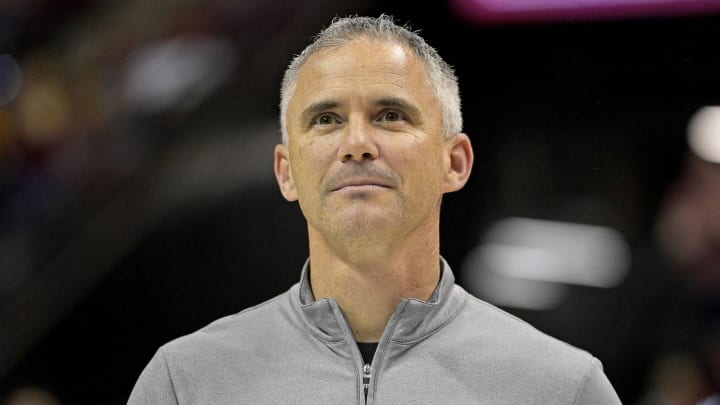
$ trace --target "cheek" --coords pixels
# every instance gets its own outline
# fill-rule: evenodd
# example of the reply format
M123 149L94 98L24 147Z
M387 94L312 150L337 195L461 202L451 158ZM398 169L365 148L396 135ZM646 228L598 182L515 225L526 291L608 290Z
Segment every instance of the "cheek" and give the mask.
M291 172L296 186L299 190L303 189L316 190L326 172L327 160L328 153L320 153L322 148L314 147L318 145L309 144L296 149L291 152L294 157L291 167Z
M392 161L397 162L397 168L408 180L415 179L429 183L434 183L443 176L445 163L442 154L435 148L426 148L420 148L413 150L406 151L403 153L398 153Z
M312 184L316 183L315 179L317 170L313 167L312 162L304 160L295 163L292 167L292 174L294 183L301 196L305 194L305 189L312 189Z
M398 160L398 166L394 169L401 175L403 184L402 191L407 204L416 207L430 205L434 205L443 193L442 159L434 156L429 157L425 156L422 157L417 154L406 154L402 160Z

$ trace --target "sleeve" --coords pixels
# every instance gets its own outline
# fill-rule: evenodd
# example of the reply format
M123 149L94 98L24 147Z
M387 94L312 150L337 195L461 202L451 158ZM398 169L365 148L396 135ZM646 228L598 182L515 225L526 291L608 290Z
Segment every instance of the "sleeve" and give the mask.
M137 380L127 403L129 405L178 405L178 401L175 392L166 358L161 347L153 357L144 369Z
M622 404L616 392L603 370L602 364L598 359L593 357L586 371L577 394L574 404L581 405L611 405Z

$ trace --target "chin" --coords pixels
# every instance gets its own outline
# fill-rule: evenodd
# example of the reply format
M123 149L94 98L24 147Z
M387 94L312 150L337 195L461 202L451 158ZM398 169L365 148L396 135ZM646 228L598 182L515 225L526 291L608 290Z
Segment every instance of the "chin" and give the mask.
M373 215L365 213L366 214L352 214L345 217L337 218L332 227L337 231L332 233L341 238L363 239L379 241L384 239L389 235L397 232L399 225L397 218L386 213L380 213Z

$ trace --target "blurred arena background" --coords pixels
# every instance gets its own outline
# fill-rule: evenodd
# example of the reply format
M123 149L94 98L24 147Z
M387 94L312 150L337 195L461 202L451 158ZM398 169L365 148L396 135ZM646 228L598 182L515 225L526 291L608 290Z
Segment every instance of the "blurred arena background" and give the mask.
M195 0L0 0L0 400L7 404L124 404L137 376L160 344L278 294L296 282L307 253L304 221L297 206L283 201L273 178L272 147L280 140L277 120L280 78L287 63L333 15L389 13L419 31L456 69L460 80L466 131L474 142L476 165L468 187L444 200L441 249L463 287L551 334L598 355L625 404L693 404L717 391L720 378L720 91L720 1L621 1L377 0L243 1Z

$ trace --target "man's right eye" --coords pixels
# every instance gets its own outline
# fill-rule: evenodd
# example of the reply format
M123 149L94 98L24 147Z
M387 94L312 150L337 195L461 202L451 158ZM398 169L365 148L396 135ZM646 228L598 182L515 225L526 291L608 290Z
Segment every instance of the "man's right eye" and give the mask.
M318 115L314 118L312 123L315 125L330 125L334 124L338 121L337 120L334 115L328 113L324 113Z

